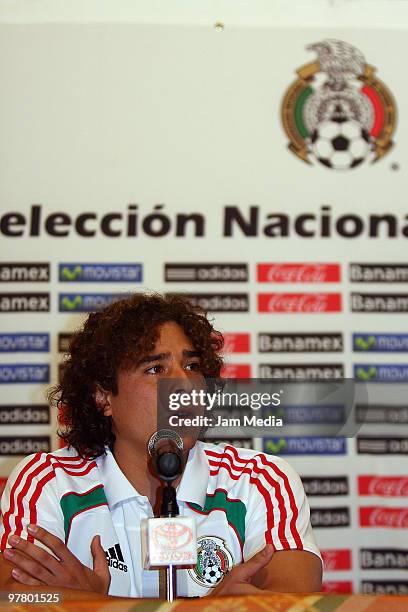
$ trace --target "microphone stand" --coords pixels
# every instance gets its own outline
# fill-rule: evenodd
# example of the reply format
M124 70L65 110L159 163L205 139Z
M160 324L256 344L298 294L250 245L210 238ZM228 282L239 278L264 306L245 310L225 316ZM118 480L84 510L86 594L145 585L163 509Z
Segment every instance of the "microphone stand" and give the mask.
M183 468L183 441L179 434L172 430L162 429L153 434L148 443L148 451L153 460L153 464L156 474L166 484L162 491L162 500L160 512L160 518L175 518L179 516L179 508L176 497L176 491L172 483L182 474ZM177 596L177 585L176 576L177 566L181 563L173 563L166 564L166 598L168 602L172 603ZM184 522L189 520L185 517L178 519ZM170 521L169 528L173 527ZM195 548L194 544L194 553L196 553Z
M176 491L171 482L167 480L163 493L161 509L161 517L169 518L178 516L179 512L179 509L176 497ZM166 568L166 600L171 603L177 598L177 571L176 566L169 564Z

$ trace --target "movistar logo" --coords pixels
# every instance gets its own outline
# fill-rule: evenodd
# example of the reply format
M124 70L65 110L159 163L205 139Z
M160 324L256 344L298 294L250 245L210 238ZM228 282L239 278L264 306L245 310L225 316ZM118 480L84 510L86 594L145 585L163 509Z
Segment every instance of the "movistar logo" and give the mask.
M60 274L61 280L74 281L82 277L82 267L81 265L69 266L64 265L60 270Z
M48 383L50 379L49 368L49 364L22 364L0 364L0 384L10 384L14 383L18 384L25 383Z
M353 333L353 352L408 352L408 334L404 333L371 333L369 334Z
M408 380L408 365L405 363L399 364L391 363L385 364L354 364L354 378L359 381L372 382L402 382L406 383Z
M346 439L343 437L326 437L304 436L294 436L283 438L268 438L264 440L264 451L268 453L284 455L334 455L345 454L346 450Z
M49 352L49 333L4 333L6 334L0 334L0 352Z
M143 266L139 263L89 263L72 262L68 263L59 263L59 281L62 282L80 283L87 282L113 282L138 283L143 281Z
M268 452L272 452L273 454L277 454L281 451L286 447L286 440L283 438L279 438L281 439L274 441L276 440L268 439L265 445L265 450Z
M72 298L68 296L63 296L59 305L63 307L59 309L62 310L73 311L81 309L79 308L82 304L82 297L79 295L77 295Z
M93 312L102 310L112 303L129 296L125 293L81 293L75 294L61 293L59 296L59 312Z
M356 370L356 378L360 380L367 381L371 380L377 377L377 368L374 366L369 366L367 367L363 366L359 366Z
M354 339L354 344L356 349L363 351L367 351L373 348L376 344L376 340L375 336L371 335L366 337L360 336L356 336Z

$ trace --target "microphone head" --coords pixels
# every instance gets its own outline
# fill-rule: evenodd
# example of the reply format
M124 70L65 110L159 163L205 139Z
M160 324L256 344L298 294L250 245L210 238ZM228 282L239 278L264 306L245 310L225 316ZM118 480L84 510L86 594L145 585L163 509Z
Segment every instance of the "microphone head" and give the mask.
M169 440L173 442L181 453L184 447L183 441L180 435L176 431L168 429L162 429L155 432L151 437L148 442L147 448L149 453L152 458L155 453L159 444L163 440Z
M165 452L162 454L157 456L155 461L157 474L165 481L171 481L178 477L182 472L182 459L180 455L173 452Z
M180 435L175 431L167 429L163 429L154 433L151 437L148 443L148 451L151 457L157 475L164 481L170 482L176 479L183 471L183 458L182 454L183 448L183 441Z

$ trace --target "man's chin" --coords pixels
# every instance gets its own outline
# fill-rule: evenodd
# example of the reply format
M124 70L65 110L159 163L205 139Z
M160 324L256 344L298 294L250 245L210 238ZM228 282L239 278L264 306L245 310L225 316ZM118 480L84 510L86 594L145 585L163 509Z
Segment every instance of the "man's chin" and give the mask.
M199 431L197 431L195 435L189 433L188 435L184 435L182 436L183 442L183 453L187 456L189 452L195 445L199 436Z

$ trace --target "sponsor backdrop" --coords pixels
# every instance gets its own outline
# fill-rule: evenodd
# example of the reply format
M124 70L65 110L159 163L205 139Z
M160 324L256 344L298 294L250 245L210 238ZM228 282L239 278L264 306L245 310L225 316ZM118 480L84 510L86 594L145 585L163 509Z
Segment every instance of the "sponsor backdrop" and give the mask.
M85 313L96 310L126 294L147 289L184 293L210 314L226 336L227 376L279 377L316 379L346 376L368 385L370 404L357 406L356 422L367 422L356 438L291 437L274 430L266 441L246 439L234 443L284 455L302 475L311 506L312 520L325 562L325 590L408 593L408 522L408 409L404 384L408 383L408 302L407 131L408 87L402 64L396 59L408 56L408 41L405 30L260 28L112 24L96 25L26 24L1 25L1 77L1 146L0 385L0 486L15 463L25 454L57 447L56 414L46 403L46 388L57 381L70 333L80 325Z

